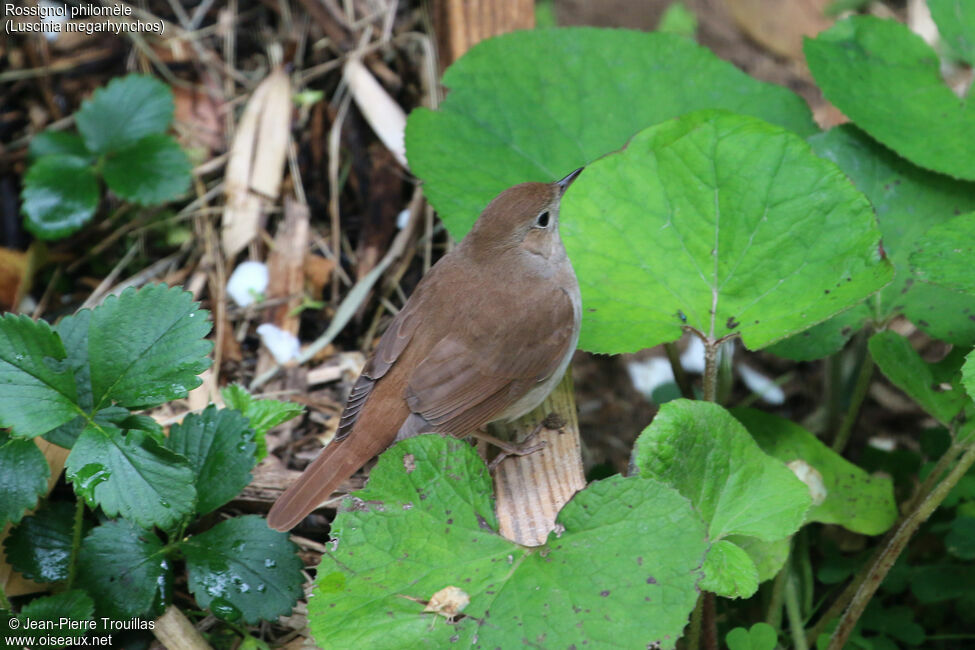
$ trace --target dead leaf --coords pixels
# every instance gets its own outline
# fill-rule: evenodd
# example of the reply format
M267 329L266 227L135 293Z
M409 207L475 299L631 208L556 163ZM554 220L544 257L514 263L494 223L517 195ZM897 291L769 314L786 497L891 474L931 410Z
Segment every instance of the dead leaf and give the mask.
M223 215L221 243L227 258L232 259L257 236L262 206L262 196L276 200L282 178L291 119L290 104L291 100L290 81L282 69L277 68L255 89L242 114L229 155L225 175L226 203Z
M824 10L833 0L792 0L786 3L779 0L725 0L736 22L747 35L774 54L796 60L803 60L803 36L812 37L833 24L833 20L824 14Z
M406 122L405 112L386 91L358 58L352 56L343 67L343 76L349 87L350 93L369 125L387 148L404 168L409 169L406 159L404 137Z
M424 612L439 614L449 619L453 619L469 604L470 600L469 595L461 589L454 586L447 586L434 594L424 609Z

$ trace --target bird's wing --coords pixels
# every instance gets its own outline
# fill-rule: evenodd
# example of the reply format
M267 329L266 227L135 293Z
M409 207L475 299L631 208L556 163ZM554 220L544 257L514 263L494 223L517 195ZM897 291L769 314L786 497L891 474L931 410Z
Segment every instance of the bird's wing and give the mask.
M572 301L564 291L555 288L555 296L537 303L547 305L544 309L531 310L506 322L489 324L478 331L473 323L468 327L455 327L452 333L440 340L418 366L409 379L406 395L410 409L421 416L437 431L463 435L497 418L538 383L552 375L570 350L575 338L574 313Z
M353 387L346 402L334 440L339 441L349 436L362 408L378 380L382 378L399 357L412 339L418 324L417 309L420 304L419 295L415 299L408 302L395 318L381 338L376 348Z

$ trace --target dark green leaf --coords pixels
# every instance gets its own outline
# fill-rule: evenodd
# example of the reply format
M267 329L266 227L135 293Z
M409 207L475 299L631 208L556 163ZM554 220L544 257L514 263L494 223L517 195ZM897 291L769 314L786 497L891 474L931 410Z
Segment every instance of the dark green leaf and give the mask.
M918 165L959 178L975 180L975 158L971 154L969 133L975 132L975 103L963 101L952 92L941 77L938 56L923 40L906 26L894 20L883 20L870 16L853 16L838 23L806 43L804 49L809 68L826 97L854 122L879 141Z
M812 434L789 420L753 409L732 409L731 414L743 424L764 452L784 462L803 461L816 471L821 479L826 498L819 504L811 506L805 517L806 522L817 522L841 525L852 531L866 535L878 535L888 530L897 518L897 506L890 478L873 476L848 461L825 445Z
M906 644L914 646L923 643L925 639L924 628L914 621L914 613L909 607L903 606L884 608L878 600L873 600L864 612L861 623L864 630L880 632Z
M174 105L171 91L167 85L152 77L132 74L125 77L113 79L108 85L95 91L90 99L82 103L82 107L76 114L76 123L89 150L98 153L118 150L138 141L147 135L165 132L173 117Z
M145 205L158 204L177 198L189 188L191 167L186 154L172 137L164 134L152 134L124 148L107 154L102 169L106 184L117 195L126 200Z
M480 42L447 70L442 83L451 90L436 112L420 108L411 113L405 137L411 168L424 182L424 189L455 239L466 233L481 210L498 192L524 181L550 182L625 145L634 132L696 109L720 108L758 117L806 136L816 131L805 103L786 89L759 82L682 36L615 29L564 28L515 32ZM459 164L474 159L478 164Z
M250 420L250 425L255 431L258 448L257 457L259 461L267 456L267 450L265 440L266 433L276 426L302 414L305 409L302 405L292 402L286 402L270 399L259 400L250 395L243 387L237 384L231 384L220 391L227 407L240 411Z
M196 511L203 516L230 501L250 482L251 470L256 463L254 436L247 419L235 410L219 410L212 404L200 414L187 414L182 423L172 426L166 446L188 460L195 474L195 482L197 493Z
M194 510L196 494L193 484L194 474L186 459L161 446L142 431L132 430L125 433L110 425L87 427L75 443L66 465L68 479L74 484L76 493L85 498L92 507L98 505L110 517L121 515L143 527L159 526L164 529L172 527Z
M144 408L182 397L201 383L197 375L211 364L207 356L213 345L203 338L211 328L207 312L199 309L189 293L177 287L169 288L164 285L149 285L139 290L127 289L118 296L111 296L92 312L88 340L94 407L97 411L114 401L128 408Z
M24 178L24 186L22 192L22 211L26 217L25 226L38 237L44 239L55 239L67 236L80 228L91 219L99 202L99 190L97 178L93 169L85 159L69 155L53 155L44 157L32 164Z
M950 529L945 539L945 543L948 550L954 556L964 560L975 560L975 518L967 517L959 517L952 521Z
M742 425L720 406L711 403L681 399L663 405L651 424L638 438L634 453L641 476L657 479L673 487L690 500L708 524L712 545L730 535L747 535L770 543L788 537L799 528L811 503L808 489L782 462L763 453ZM757 587L757 569L740 548L733 556L728 546L734 546L729 540L717 554L709 553L704 566L706 587L721 595L731 597L749 597Z
M39 497L46 493L50 470L44 455L32 440L11 439L7 432L0 430L0 495L4 495L0 502L0 529L7 522L18 522L26 510L35 506Z
M274 621L279 615L289 614L303 593L301 586L304 580L301 571L304 565L297 555L297 548L288 538L288 534L270 530L262 517L248 515L224 521L213 528L182 543L181 548L186 558L190 589L200 606L209 608L216 614L229 620L241 619L250 625L261 619Z
M71 549L74 508L72 504L67 502L53 502L44 506L36 514L26 517L18 526L13 529L4 544L7 559L14 569L29 579L41 583L62 581L68 578Z
M78 561L78 583L94 598L99 614L124 620L149 613L158 599L160 589L169 579L170 571L161 542L152 532L141 530L126 520L104 522L84 538L80 549Z
M906 393L926 411L947 427L970 399L959 385L953 385L946 391L935 378L931 366L923 361L907 339L892 331L882 331L872 336L869 342L870 353L880 369L888 379Z
M942 41L947 47L951 55L966 62L970 65L975 65L975 5L969 0L926 0L932 16L937 25Z
M41 627L35 627L34 635L67 640L71 639L80 640L88 634L89 630L87 626L92 620L94 612L94 603L88 594L80 590L72 590L52 595L35 598L21 610L19 617L23 622L24 628L29 623ZM48 641L42 647L64 647L68 644L55 644ZM83 622L76 627L64 620ZM45 628L45 624L52 626Z
M401 442L383 454L373 470L366 490L356 493L336 519L332 531L338 540L321 559L315 596L309 600L309 619L313 634L322 647L376 648L459 647L514 648L529 640L546 648L587 647L643 648L658 640L662 649L674 647L697 597L695 586L706 547L703 525L683 496L653 480L615 477L594 483L574 496L558 515L559 528L541 548L524 548L497 536L490 475L474 449L462 442L437 436L422 436ZM439 615L422 611L430 597L452 585L471 598L452 625L444 624Z
M759 349L855 305L890 281L893 269L880 253L880 233L868 202L833 165L813 155L806 143L791 133L749 117L704 110L657 125L634 136L624 150L591 164L567 193L562 208L562 235L580 283L584 308L580 348L601 353L634 351L679 338L688 326L714 339L738 332L749 349Z
M86 159L90 159L92 155L87 149L79 135L62 131L46 130L32 138L29 145L30 158L35 161L43 156L50 155L65 154Z
M33 321L27 316L8 313L0 317L0 385L5 386L0 396L0 427L8 427L16 437L31 437L40 435L74 418L79 412L74 378L62 362L67 353L57 334L43 321Z
M975 565L969 564L952 565L945 564L941 565L926 565L913 568L910 583L911 590L915 597L923 604L939 603L964 597L972 597L975 593Z
M975 213L970 213L939 224L930 229L917 242L916 249L910 256L911 268L918 279L951 289L975 295L975 275L972 264L975 259Z

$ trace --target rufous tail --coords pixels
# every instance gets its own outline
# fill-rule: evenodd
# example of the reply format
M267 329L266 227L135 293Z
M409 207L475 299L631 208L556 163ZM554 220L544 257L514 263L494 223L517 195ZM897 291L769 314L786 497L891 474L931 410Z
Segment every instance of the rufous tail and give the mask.
M353 433L350 437L340 441L330 443L324 450L303 473L274 503L267 517L268 527L284 532L291 529L333 494L336 489L370 459L388 447L392 440L386 440L381 437L358 435Z

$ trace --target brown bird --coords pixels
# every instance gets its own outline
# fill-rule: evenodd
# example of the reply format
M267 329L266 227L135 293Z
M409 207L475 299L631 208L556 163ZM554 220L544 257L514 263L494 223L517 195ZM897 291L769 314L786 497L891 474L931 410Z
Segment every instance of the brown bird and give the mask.
M558 232L560 200L581 169L554 183L523 183L501 193L488 205L465 238L427 273L382 337L350 393L335 438L273 506L267 518L269 526L282 532L292 528L327 498L364 463L399 439L430 432L477 436L499 442L477 430L492 421L514 419L537 407L561 379L579 340L581 300L577 281Z

